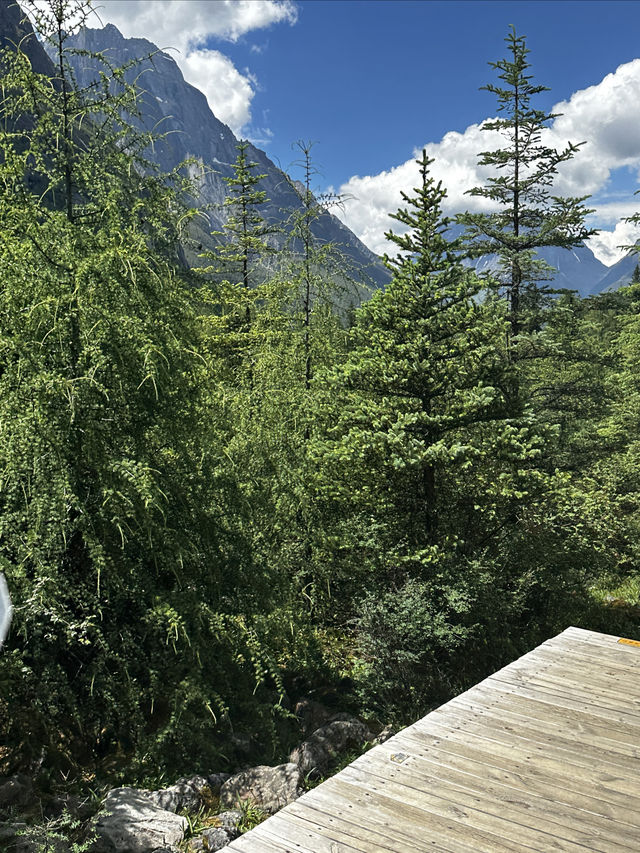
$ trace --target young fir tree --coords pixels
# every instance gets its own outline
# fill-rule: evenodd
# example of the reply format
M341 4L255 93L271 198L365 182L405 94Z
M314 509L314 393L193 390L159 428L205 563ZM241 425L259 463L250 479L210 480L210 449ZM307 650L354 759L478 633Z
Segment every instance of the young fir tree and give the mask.
M238 155L233 167L233 175L223 178L229 192L222 205L227 217L222 231L214 231L214 235L221 238L221 242L215 252L207 252L204 256L213 262L207 270L219 280L241 289L240 301L244 303L244 317L247 327L251 326L252 300L251 292L265 277L264 264L268 255L273 254L276 248L268 242L268 237L279 232L279 227L266 222L260 210L267 202L266 191L259 188L259 183L266 178L266 174L256 174L258 164L247 157L249 142L243 141L237 144Z
M78 4L53 0L39 16L40 33L60 51L55 79L33 73L25 54L5 50L1 57L0 264L3 270L0 311L0 569L7 575L16 607L12 633L0 659L3 727L14 768L36 761L68 771L78 759L91 763L110 751L153 762L153 772L191 757L206 728L210 737L196 749L218 755L215 739L228 711L236 720L249 708L253 726L266 708L259 697L269 668L260 659L258 636L248 617L263 589L244 552L236 518L242 513L218 466L218 413L206 391L211 383L200 350L200 325L191 303L193 293L176 261L182 211L176 188L152 175L137 153L150 144L121 117L128 107L135 109L136 93L118 72L109 70L84 92L74 89L66 58L65 36L74 30L69 18Z
M496 170L484 186L473 188L468 194L487 200L500 208L492 213L464 213L457 220L467 228L466 241L469 256L474 257L494 253L499 257L509 306L511 357L517 359L519 335L538 328L544 293L549 290L540 284L553 271L536 257L536 250L548 246L573 248L594 232L585 227L584 220L589 211L582 205L587 197L561 197L553 195L553 182L560 166L575 156L581 145L569 143L565 149L555 150L544 143L544 132L558 115L534 107L533 100L548 87L535 84L527 71L530 67L525 39L512 29L506 39L510 57L488 64L497 71L502 84L489 84L483 88L497 97L499 118L485 122L481 129L500 133L505 139L505 146L481 153L479 164Z

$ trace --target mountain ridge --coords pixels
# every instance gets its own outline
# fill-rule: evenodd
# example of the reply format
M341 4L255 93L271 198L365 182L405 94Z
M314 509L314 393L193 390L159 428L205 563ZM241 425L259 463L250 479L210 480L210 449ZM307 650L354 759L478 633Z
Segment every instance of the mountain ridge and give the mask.
M80 51L104 54L116 67L138 59L138 64L128 72L130 80L141 79L143 90L140 97L142 120L139 125L146 130L159 129L164 137L155 142L151 158L162 171L169 172L187 159L194 159L202 165L202 170L192 169L192 177L197 181L202 203L210 220L209 231L224 230L225 217L222 205L227 195L225 179L234 175L233 165L236 161L238 140L229 127L217 118L210 108L204 94L185 80L175 60L147 39L141 38L126 39L112 23L102 28L84 28L68 39L68 45ZM319 215L312 227L319 244L333 243L343 254L359 276L376 287L384 286L390 280L390 274L379 259L338 219L328 212ZM261 214L268 223L282 225L285 211L289 214L302 211L302 201L292 179L272 162L265 152L249 141L246 156L257 164L256 172L265 176L260 185L269 199L261 208ZM89 85L97 74L97 62L89 56L70 54L70 60L79 86ZM209 250L218 243L201 231L199 237Z
M78 49L105 54L115 66L140 59L140 65L130 71L132 77L141 77L144 88L140 100L145 130L160 129L164 137L155 143L152 158L162 171L169 172L186 159L193 158L200 163L201 169L192 168L192 176L198 184L209 219L208 226L200 226L197 237L205 249L213 249L217 243L210 232L224 230L223 203L228 191L224 179L233 176L238 140L229 127L216 117L202 92L186 81L174 59L146 38L125 38L115 25L108 23L103 28L84 28L69 39L69 45ZM551 287L575 290L583 297L619 288L630 280L637 261L635 254L629 254L609 267L598 260L588 246L583 245L570 250L546 247L538 254L558 271L548 283ZM391 276L381 261L341 220L326 212L313 225L318 242L336 244L353 266L374 287L386 286ZM266 176L261 185L269 200L261 211L268 223L281 225L286 216L302 207L300 185L272 162L266 152L249 142L247 155ZM36 71L49 74L55 73L50 59L34 34L28 19L14 0L0 0L0 47L22 45ZM97 74L96 62L89 57L75 55L72 63L79 86L87 85ZM497 267L497 258L486 256L472 263L478 271L491 271Z

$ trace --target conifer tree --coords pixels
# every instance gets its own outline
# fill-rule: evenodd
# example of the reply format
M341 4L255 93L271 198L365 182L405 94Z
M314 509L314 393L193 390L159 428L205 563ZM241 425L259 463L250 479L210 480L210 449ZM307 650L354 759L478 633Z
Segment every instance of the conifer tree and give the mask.
M365 660L377 660L370 672L372 694L384 695L396 709L399 695L412 702L409 685L423 696L450 652L466 635L471 603L482 597L472 560L496 543L521 496L527 493L528 470L538 451L539 440L529 426L506 419L504 392L511 372L504 356L506 318L499 300L476 298L483 283L458 261L459 243L447 238L448 223L440 211L445 191L429 174L430 161L424 152L418 162L421 181L394 217L408 231L387 235L399 251L385 260L394 274L390 285L356 310L347 359L331 376L325 414L326 435L315 445L320 475L316 493L324 525L318 546L315 594L319 600L329 584L332 596L324 595L324 607L332 622L359 621ZM332 569L324 576L320 570L323 563Z
M495 253L500 259L510 312L511 357L516 358L518 336L538 326L545 288L539 283L549 277L550 267L536 257L536 250L548 246L573 248L594 232L583 224L588 211L583 203L587 197L561 197L553 195L553 182L560 166L575 156L582 144L569 143L563 150L555 150L544 143L544 132L557 116L533 105L535 97L549 89L533 82L525 39L512 30L505 39L510 57L489 64L496 71L502 84L489 84L481 88L497 96L498 118L483 123L482 130L499 132L506 139L503 147L481 153L479 165L493 167L495 171L485 185L471 189L470 194L498 205L499 210L491 213L464 213L457 220L467 228L466 240L468 253L472 257Z
M279 228L266 222L260 210L267 202L266 191L259 188L259 183L266 178L266 174L256 174L257 164L246 156L250 144L243 140L237 144L238 155L233 167L233 175L222 178L228 188L228 194L222 205L227 217L222 231L214 231L213 235L221 238L221 242L215 252L208 252L203 255L213 262L207 269L218 281L225 281L233 286L240 285L242 292L241 297L245 304L244 312L246 325L250 325L252 309L251 305L252 299L250 291L264 279L264 269L261 265L269 255L274 253L275 248L268 240L269 236L280 232Z
M246 620L260 586L237 528L238 506L223 508L234 489L220 472L217 433L222 415L206 391L212 386L202 354L200 323L193 306L193 293L177 259L181 222L188 220L175 179L160 180L140 157L150 140L134 131L123 116L138 96L120 71L109 69L83 92L74 88L67 62L65 41L75 3L52 0L39 18L41 32L60 52L56 79L34 73L24 53L5 50L0 57L0 142L3 154L0 164L0 457L0 567L7 576L17 608L12 633L0 659L3 706L12 708L2 734L17 749L9 758L17 768L34 760L69 771L81 755L90 764L111 750L155 762L156 769L191 757L206 727L211 738L199 748L216 755L215 736L234 701L233 716L245 698L254 719L261 714L258 681L268 678L256 632Z

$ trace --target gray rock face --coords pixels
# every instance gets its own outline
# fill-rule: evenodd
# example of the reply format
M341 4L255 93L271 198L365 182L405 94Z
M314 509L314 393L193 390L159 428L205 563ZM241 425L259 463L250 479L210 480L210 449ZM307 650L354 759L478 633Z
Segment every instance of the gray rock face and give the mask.
M202 850L216 851L224 848L231 841L239 837L240 833L238 826L242 819L242 812L235 810L231 810L220 813L215 817L220 825L206 829L199 835L190 839L188 843L188 853L195 853Z
M362 723L355 721L336 720L318 729L305 741L290 754L290 761L298 766L303 776L309 776L317 777L326 774L335 758L343 752L354 747L360 747L366 741L372 739L372 734Z
M97 838L92 848L95 853L149 853L159 848L169 848L177 846L183 839L188 824L186 819L171 812L159 808L148 798L150 793L127 787L112 789L107 795L103 808L97 817L94 827Z
M142 115L141 128L168 135L155 144L147 156L167 173L187 158L195 158L205 169L194 169L192 176L197 172L201 206L209 205L210 229L198 232L198 238L208 250L217 243L207 232L223 228L225 214L220 206L227 195L227 188L223 178L233 176L232 164L236 161L238 141L230 129L213 114L203 93L185 81L175 60L147 40L139 38L125 39L114 25L108 24L102 29L85 28L67 41L70 47L93 52L102 52L116 65L123 65L131 60L142 59L141 63L130 70L127 76L131 82L140 77L143 90L139 103ZM377 287L388 283L391 275L378 258L337 218L329 214L322 214L312 227L319 244L334 243L353 266L355 277L359 278L359 271ZM283 225L293 212L302 210L301 198L290 179L257 147L249 144L247 158L257 163L257 174L265 174L259 188L265 191L268 201L260 210L267 222ZM97 77L97 65L87 56L70 56L77 82L83 88Z
M45 51L36 38L29 20L17 3L12 0L0 0L0 49L7 47L14 50L16 45L20 44L24 52L29 58L33 70L37 73L50 75L55 72L53 66Z
M386 742L389 738L396 734L397 730L395 727L390 724L386 725L372 741L373 745L379 745Z
M303 776L298 765L291 763L287 763L276 767L260 766L243 771L231 777L222 787L220 797L222 805L230 807L244 800L249 800L265 812L272 814L301 796Z
M148 798L157 807L174 813L181 811L196 811L202 803L201 791L209 786L208 779L202 776L196 775L192 777L180 779L170 787L148 793Z
M241 811L236 810L230 810L219 813L217 816L220 826L236 837L239 833L237 828L241 821L243 816Z

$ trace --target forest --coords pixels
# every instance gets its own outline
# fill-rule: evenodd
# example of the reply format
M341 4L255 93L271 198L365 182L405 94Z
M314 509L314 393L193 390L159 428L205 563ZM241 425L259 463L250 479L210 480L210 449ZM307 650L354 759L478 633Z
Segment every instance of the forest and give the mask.
M260 213L266 200L258 170L241 142L224 206L227 222L214 250L200 251L192 238L203 222L192 163L168 175L155 170L147 157L152 140L134 124L139 93L102 55L102 76L84 88L75 87L64 41L76 26L65 0L54 0L36 24L58 53L55 78L35 72L23 51L4 49L0 60L0 563L16 607L10 634L0 653L0 774L30 773L44 790L118 782L148 784L173 774L232 769L248 759L276 764L299 734L294 704L305 696L353 713L375 726L407 724L571 624L640 639L640 275L617 291L586 298L550 287L551 270L536 255L543 246L576 247L589 237L587 198L554 197L554 179L581 148L550 149L543 139L552 117L535 105L544 88L531 77L525 37L508 32L504 59L489 64L497 118L484 126L502 133L503 148L477 154L494 176L469 193L487 200L487 212L442 216L446 188L432 178L426 153L415 162L415 189L400 201L384 260L392 281L354 306L348 294L362 285L342 263L338 247L319 243L312 229L326 202L312 192L313 151L303 142L302 210L279 236ZM498 272L480 276L468 261L491 253L500 259Z

